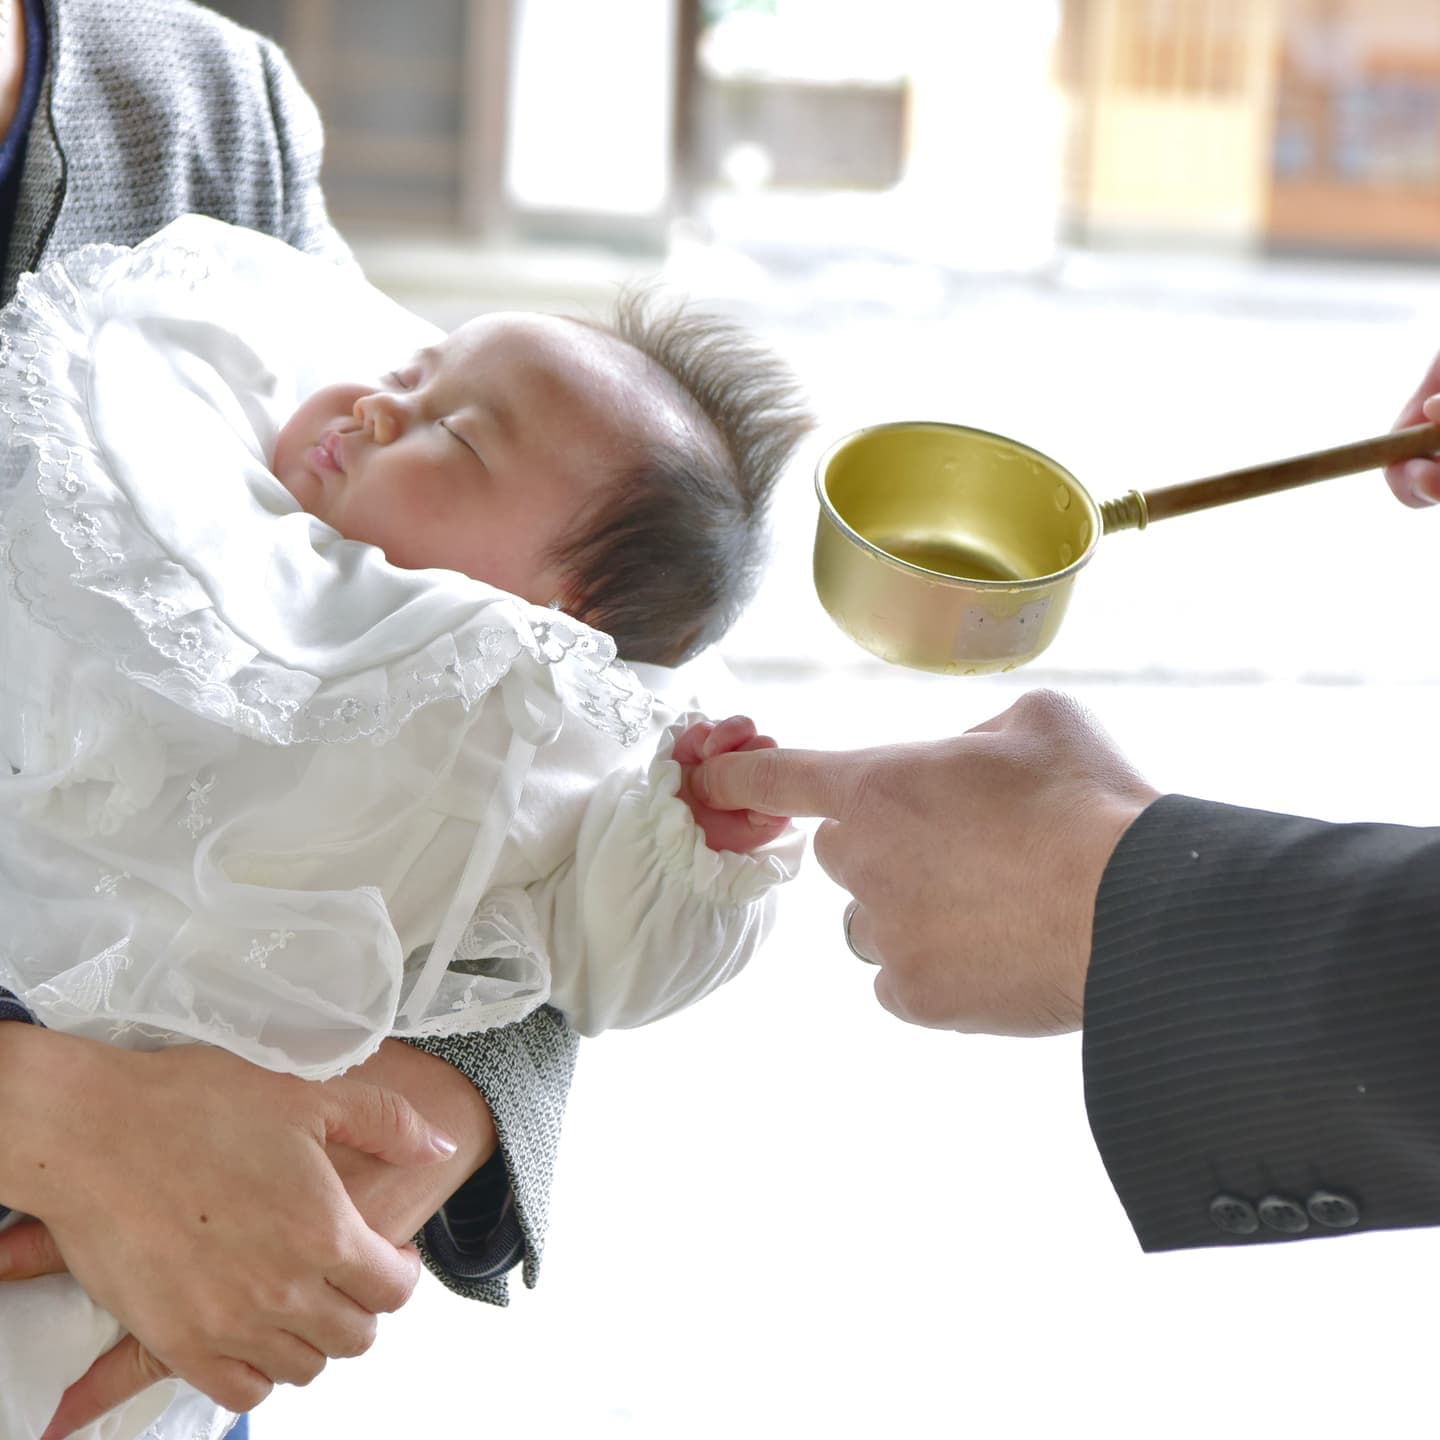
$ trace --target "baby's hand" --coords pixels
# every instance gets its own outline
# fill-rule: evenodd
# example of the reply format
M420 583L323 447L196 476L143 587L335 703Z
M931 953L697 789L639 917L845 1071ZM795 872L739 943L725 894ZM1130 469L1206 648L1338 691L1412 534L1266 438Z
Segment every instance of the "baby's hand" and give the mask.
M744 810L732 811L715 809L696 797L691 784L695 770L702 760L720 754L778 747L772 738L757 734L755 725L748 717L735 716L717 723L702 721L691 726L676 739L673 755L681 768L680 798L686 802L710 849L748 853L777 838L787 827L789 820Z

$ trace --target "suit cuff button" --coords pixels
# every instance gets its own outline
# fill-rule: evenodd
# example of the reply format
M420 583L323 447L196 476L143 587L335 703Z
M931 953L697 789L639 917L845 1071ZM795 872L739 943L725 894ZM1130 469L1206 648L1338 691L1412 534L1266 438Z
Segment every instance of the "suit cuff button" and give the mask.
M1212 1223L1223 1232L1239 1236L1252 1234L1258 1230L1260 1223L1254 1207L1245 1199L1229 1194L1218 1194L1209 1203L1209 1213Z
M1266 1228L1285 1234L1301 1234L1310 1228L1310 1218L1304 1207L1295 1201L1283 1196L1271 1194L1261 1198L1256 1207L1259 1220Z
M1306 1208L1310 1216L1317 1224L1333 1229L1348 1229L1358 1224L1360 1217L1359 1206L1349 1197L1331 1191L1317 1191L1310 1195L1306 1203Z

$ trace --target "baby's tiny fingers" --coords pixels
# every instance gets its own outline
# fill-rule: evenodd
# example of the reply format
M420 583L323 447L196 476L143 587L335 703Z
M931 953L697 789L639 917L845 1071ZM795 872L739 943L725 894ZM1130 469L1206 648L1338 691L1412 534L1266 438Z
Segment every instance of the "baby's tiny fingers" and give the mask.
M680 765L691 765L698 764L706 753L703 748L705 742L714 729L713 725L707 721L700 721L689 727L677 737L671 755Z
M754 723L748 716L736 715L719 722L704 743L702 752L705 757L732 752L742 747L757 733Z
M767 735L757 735L735 749L741 753L767 749L778 749L778 743L771 737Z
M776 839L789 828L790 822L787 818L768 815L757 811L747 811L745 815L753 836L752 844L757 847L766 844Z

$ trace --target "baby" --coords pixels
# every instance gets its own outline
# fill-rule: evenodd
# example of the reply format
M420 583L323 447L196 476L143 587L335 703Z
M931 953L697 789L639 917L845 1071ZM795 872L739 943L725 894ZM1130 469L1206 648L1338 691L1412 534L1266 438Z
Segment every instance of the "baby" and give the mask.
M357 281L265 238L188 216L134 251L88 251L27 281L0 323L0 403L14 431L0 485L0 721L0 983L46 1024L123 1045L213 1042L267 1067L322 1079L366 1058L387 1035L482 1030L552 1002L584 1033L649 1022L699 998L742 968L770 925L773 886L795 874L801 842L781 819L710 811L689 792L685 774L703 755L770 744L745 718L712 723L651 700L615 653L639 662L652 684L724 633L754 585L766 498L806 421L785 370L730 326L627 302L613 329L532 314L485 316L440 337ZM116 1340L119 1329L68 1280L8 1286L0 1313L0 1434L20 1440L43 1429L64 1386ZM230 1421L202 1397L171 1381L108 1417L96 1437L220 1435ZM403 339L403 363L378 381L317 384L351 361L359 375Z

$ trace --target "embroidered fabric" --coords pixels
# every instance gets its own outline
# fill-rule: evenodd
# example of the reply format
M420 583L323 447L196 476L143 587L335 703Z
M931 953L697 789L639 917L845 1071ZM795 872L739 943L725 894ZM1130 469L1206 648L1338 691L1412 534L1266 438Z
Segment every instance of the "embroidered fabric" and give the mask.
M466 1016L483 992L490 1026L500 1026L521 1019L550 997L550 977L547 951L530 902L523 888L508 887L489 893L472 913L447 969L446 978L452 988L449 1012L425 1015L408 1032L415 1036L440 1036L474 1030ZM410 964L424 961L424 952L417 952Z
M256 633L283 632L291 617L265 611L266 592L249 592L239 617L215 601L213 575L200 571L123 489L93 404L106 382L96 371L97 336L115 345L106 323L146 312L147 296L191 326L221 326L236 305L255 308L244 287L245 265L226 262L214 243L219 223L187 216L137 247L90 246L23 279L0 321L0 412L12 438L0 476L0 532L12 594L40 621L73 641L104 644L127 675L197 714L278 745L389 738L421 707L452 697L471 707L506 675L521 656L555 671L554 682L568 709L627 746L640 737L649 714L649 696L617 657L612 639L578 622L456 576L442 605L429 607L448 622L420 645L360 668L326 674L275 647L256 647ZM316 314L337 281L323 262L288 251L281 266L298 273L292 285L274 283L280 242L246 235L241 259L254 251L267 266L268 310L278 312L277 293L285 296L289 313L246 314L244 331L300 332L294 301L306 288L312 291L302 309ZM397 572L372 559L371 568L388 570L388 605L413 601L434 573ZM60 539L70 560L59 568L41 527ZM113 603L103 609L82 603L85 594ZM266 362L252 352L242 360L261 368ZM188 293L194 306L176 305Z
M527 767L569 717L580 722L566 746L589 756L578 773L604 773L610 746L644 734L651 699L602 633L450 571L403 572L300 511L265 464L277 427L305 394L340 375L380 375L436 333L357 279L266 237L188 216L135 249L93 246L26 279L0 318L0 418L13 432L0 468L0 757L0 892L8 917L0 942L0 981L44 1022L119 1043L149 1045L180 1035L222 1045L263 1065L318 1079L362 1061L388 1033L472 1032L521 1017L549 995L547 957L526 907L501 896L476 914L514 820ZM481 934L500 970L479 965Z

